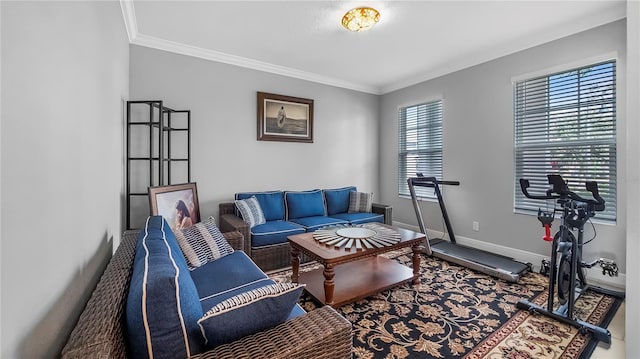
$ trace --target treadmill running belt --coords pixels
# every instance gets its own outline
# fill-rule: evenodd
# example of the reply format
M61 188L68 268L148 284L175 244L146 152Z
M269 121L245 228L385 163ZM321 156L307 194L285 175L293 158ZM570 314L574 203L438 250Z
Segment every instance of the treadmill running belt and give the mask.
M513 259L492 253L473 248L466 247L459 244L453 244L447 241L443 241L436 244L432 244L431 248L433 252L440 253L481 264L485 266L514 273L520 273L528 270L528 266L523 263L515 261Z
M419 177L406 179L421 232L426 234L427 232L414 187L415 186L433 188L439 203L446 230L449 236L449 241L442 240L442 241L435 240L426 242L423 252L428 255L433 255L446 261L460 265L512 282L517 282L521 275L531 270L530 265L522 263L510 258L481 250L471 247L462 246L456 243L455 235L442 196L440 189L439 184L450 185L459 185L458 181L440 181L433 177Z

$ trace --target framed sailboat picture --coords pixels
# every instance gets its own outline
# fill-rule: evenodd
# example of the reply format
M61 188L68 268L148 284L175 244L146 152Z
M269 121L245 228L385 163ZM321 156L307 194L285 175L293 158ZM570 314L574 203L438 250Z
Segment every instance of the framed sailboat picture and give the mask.
M260 92L257 92L257 139L263 141L305 142L309 143L313 143L313 107L314 101L310 99Z

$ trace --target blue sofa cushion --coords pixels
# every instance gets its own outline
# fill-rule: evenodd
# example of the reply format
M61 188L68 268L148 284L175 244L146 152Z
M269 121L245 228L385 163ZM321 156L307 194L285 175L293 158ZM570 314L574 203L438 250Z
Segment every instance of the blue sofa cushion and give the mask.
M361 212L359 213L346 213L336 214L331 217L341 219L347 221L352 224L360 224L364 223L375 222L384 223L384 214L370 213Z
M203 312L195 285L190 276L187 265L172 231L164 219L160 215L147 218L145 227L138 236L132 276L126 306L126 317L127 339L129 346L129 357L143 357L166 358L188 357L203 352L204 343L197 322Z
M276 283L248 291L228 299L211 308L198 322L208 347L215 347L273 327L286 321L300 297L303 286L295 283Z
M369 212L372 212L373 193L358 192L354 191L350 193L350 199L349 204L348 213Z
M331 225L346 224L350 223L348 221L337 218L330 217L324 216L315 216L311 217L300 218L292 220L294 222L304 227L308 233L309 232L314 231L320 228Z
M203 222L196 223L195 225L176 231L175 234L180 247L190 269L196 268L206 263L220 258L234 252L233 248L228 243L218 228L212 216Z
M285 198L286 216L287 220L317 216L325 216L326 213L323 194L321 190L311 190L313 191L293 192L285 192Z
M246 199L255 196L259 203L266 221L283 220L285 219L284 199L284 192L280 191L267 191L263 192L252 192L236 193L235 198L237 200Z
M235 200L235 204L237 209L240 213L243 220L248 224L250 228L260 224L264 224L266 221L260 204L255 196L245 199L239 200Z
M331 216L338 213L347 213L349 208L350 194L351 191L357 191L356 187L351 186L349 187L340 188L334 189L326 189L323 191L327 209L327 215Z
M305 233L305 228L295 223L287 221L270 221L266 223L251 228L251 235L252 247L259 247L283 243L287 242L287 237L292 235Z
M208 263L191 271L191 276L198 292L203 313L215 305L233 296L246 291L269 284L274 283L264 272L259 269L255 264L244 252L238 251L214 261Z
M287 319L286 318L287 321L296 317L306 314L306 312L299 304L295 304L293 308Z

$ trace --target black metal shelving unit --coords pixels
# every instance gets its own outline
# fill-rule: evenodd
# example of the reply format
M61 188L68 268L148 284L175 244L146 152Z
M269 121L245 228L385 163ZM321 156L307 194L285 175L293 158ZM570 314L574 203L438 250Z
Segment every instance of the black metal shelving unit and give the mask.
M164 106L162 100L143 100L141 101L127 101L126 116L127 133L126 176L126 229L140 228L143 223L135 223L137 219L144 220L149 213L148 187L159 186L191 182L191 110L177 110ZM173 155L177 148L183 151L178 155ZM179 134L183 134L182 138L174 138Z

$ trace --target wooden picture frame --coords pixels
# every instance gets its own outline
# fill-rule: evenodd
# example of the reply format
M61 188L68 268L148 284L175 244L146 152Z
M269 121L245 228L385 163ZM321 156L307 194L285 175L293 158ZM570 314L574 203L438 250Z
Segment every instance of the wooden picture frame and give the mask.
M165 186L149 187L148 191L150 203L151 215L160 215L165 218L174 232L200 222L199 204L198 200L196 183L181 184Z
M314 101L310 99L260 92L257 92L257 140L266 141L303 142L309 143L313 143L313 109Z

